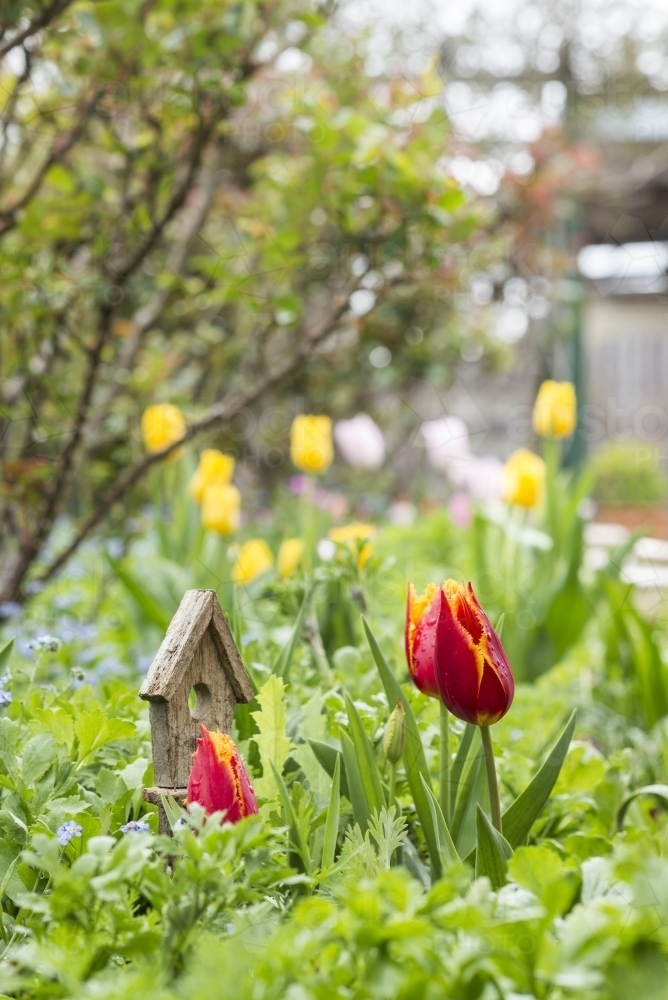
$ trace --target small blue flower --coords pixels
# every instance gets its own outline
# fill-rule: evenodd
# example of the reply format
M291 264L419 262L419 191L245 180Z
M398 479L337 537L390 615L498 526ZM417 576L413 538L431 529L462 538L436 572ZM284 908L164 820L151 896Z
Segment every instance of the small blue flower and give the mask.
M42 635L27 643L27 647L32 651L39 653L46 652L56 652L60 649L61 645L60 639L49 635Z
M21 615L22 611L21 605L16 602L3 602L0 606L0 621Z
M11 704L12 700L12 693L2 690L0 690L0 708Z
M82 826L74 821L67 821L60 826L57 831L57 837L58 841L62 846L66 846L70 842L73 837L80 837L82 834Z
M131 820L120 828L122 833L126 835L132 833L146 833L150 832L150 828L149 824L146 820L142 819L140 820Z

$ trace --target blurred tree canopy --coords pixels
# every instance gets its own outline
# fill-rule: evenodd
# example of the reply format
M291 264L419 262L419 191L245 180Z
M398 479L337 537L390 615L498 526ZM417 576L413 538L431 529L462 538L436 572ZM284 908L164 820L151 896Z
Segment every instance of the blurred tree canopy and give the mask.
M243 437L244 414L270 407L278 391L302 395L304 407L344 412L397 379L415 375L443 379L463 340L476 334L474 319L457 307L464 247L484 239L484 214L440 165L450 137L436 73L369 78L364 71L364 42L339 29L334 6L301 1L247 2L168 0L47 1L5 4L0 19L0 268L0 463L0 600L20 600L54 572L108 515L125 516L125 500L156 457L142 455L138 419L148 403L170 401L185 409L189 439L207 431ZM53 547L53 528L62 513L71 515L68 541ZM286 440L290 422L284 413L274 420L273 442Z

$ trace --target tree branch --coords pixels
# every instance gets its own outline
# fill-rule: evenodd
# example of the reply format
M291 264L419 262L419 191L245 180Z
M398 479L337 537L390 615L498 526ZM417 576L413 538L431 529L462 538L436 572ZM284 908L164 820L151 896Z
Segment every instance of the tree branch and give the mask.
M57 136L49 153L26 190L9 208L0 211L0 237L15 226L17 221L16 216L37 194L50 168L57 163L62 161L79 137L87 121L93 112L102 92L98 90L92 99L84 106L79 120L73 128Z
M316 333L305 339L290 360L250 389L230 395L225 399L214 405L198 420L189 425L184 438L159 452L148 454L131 467L101 496L95 509L82 525L70 543L46 568L38 579L42 584L51 579L54 575L77 550L90 533L106 516L109 511L145 474L151 466L166 458L181 446L212 427L229 419L245 407L256 401L291 374L313 355L319 345L334 330L349 307L349 297L359 284L359 279L352 284L325 323ZM24 595L15 593L11 597L24 599Z
M48 25L51 21L69 7L73 2L73 0L53 0L50 6L44 9L41 14L36 17L21 31L0 43L0 58L4 57L7 53L17 46L22 44L26 40Z

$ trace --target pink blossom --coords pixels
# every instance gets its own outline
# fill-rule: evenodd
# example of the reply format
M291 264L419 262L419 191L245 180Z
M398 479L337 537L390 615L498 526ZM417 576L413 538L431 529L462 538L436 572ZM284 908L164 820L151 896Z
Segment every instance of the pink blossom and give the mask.
M503 471L503 463L495 456L490 455L479 458L473 456L465 468L464 481L465 485L470 495L473 499L482 501L500 499L502 495Z
M467 467L472 458L467 425L457 417L447 416L422 423L420 430L426 444L429 460L432 466L447 473L449 479L456 485L463 485Z
M454 523L459 527L466 527L471 523L472 509L470 497L466 493L460 492L455 492L450 498L448 505L450 515Z
M334 427L334 437L338 448L345 460L356 469L373 470L380 468L384 461L386 452L385 443L382 431L370 416L364 413L358 413L354 418L337 422Z

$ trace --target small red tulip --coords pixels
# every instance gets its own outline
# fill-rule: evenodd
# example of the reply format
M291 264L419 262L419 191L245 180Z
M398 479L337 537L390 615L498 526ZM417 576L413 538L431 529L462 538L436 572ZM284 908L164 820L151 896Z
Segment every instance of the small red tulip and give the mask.
M438 590L434 584L429 584L423 594L418 596L412 583L409 583L405 632L405 648L407 661L412 680L421 692L432 697L439 697L434 668L434 650L436 638L436 628L440 604Z
M470 583L466 585L448 579L439 592L439 607L435 641L434 666L439 695L452 714L465 721L481 726L495 723L509 710L514 694L514 681L512 671L499 637L476 598Z
M225 811L225 821L235 823L246 816L258 813L256 798L243 762L236 746L230 736L219 731L210 732L205 726L200 725L202 737L198 739L187 791L187 804L197 802L210 814L219 811Z

